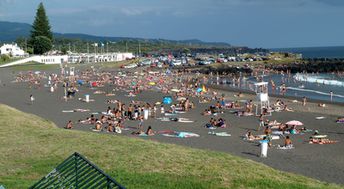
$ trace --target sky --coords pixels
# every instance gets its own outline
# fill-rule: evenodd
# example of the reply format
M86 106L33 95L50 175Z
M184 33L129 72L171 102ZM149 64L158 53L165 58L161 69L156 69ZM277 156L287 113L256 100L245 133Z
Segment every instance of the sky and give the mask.
M64 33L82 33L103 36L128 37L159 38L176 40L195 39L211 42L225 42L237 46L259 47L266 48L323 46L344 46L344 0L97 0L43 0L53 31ZM0 0L0 21L22 22L32 24L37 7L42 0Z

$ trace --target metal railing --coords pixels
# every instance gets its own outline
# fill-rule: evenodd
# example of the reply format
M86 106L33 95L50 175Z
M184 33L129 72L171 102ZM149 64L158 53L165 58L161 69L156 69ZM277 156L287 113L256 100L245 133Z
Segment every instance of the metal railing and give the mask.
M118 189L125 189L125 187L120 184L115 180L111 177L105 173L95 165L79 153L75 152L75 153L65 160L46 176L29 188L32 189L61 188L70 189L92 188L93 189Z

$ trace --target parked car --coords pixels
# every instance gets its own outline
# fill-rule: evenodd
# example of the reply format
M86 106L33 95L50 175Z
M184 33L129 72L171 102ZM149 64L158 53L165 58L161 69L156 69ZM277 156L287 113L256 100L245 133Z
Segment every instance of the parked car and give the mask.
M152 61L148 59L144 60L139 63L139 66L147 66L151 65Z
M202 65L208 65L213 63L210 61L199 61L199 63L197 64Z
M173 60L171 64L174 66L178 66L182 65L182 61L180 60Z

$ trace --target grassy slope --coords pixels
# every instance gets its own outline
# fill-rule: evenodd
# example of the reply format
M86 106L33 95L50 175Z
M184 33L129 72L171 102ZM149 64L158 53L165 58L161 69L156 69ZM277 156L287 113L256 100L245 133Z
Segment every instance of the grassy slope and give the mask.
M28 62L28 63L17 65L11 66L11 69L17 71L26 71L39 70L43 71L44 70L49 70L53 68L58 68L61 66L58 64L45 64L34 62Z
M75 151L85 155L89 159L128 188L248 188L339 188L339 186L324 183L301 176L275 170L259 163L222 153L194 149L173 145L133 138L59 129L50 122L35 116L23 113L4 105L0 105L0 139L1 143L0 154L0 183L7 188L26 188L34 183L51 171L52 169Z
M5 61L0 59L0 65L10 63L24 58L10 58L10 59Z

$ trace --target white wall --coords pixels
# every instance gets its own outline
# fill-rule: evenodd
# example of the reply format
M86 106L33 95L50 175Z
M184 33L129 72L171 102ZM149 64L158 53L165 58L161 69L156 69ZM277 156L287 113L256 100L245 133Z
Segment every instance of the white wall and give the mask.
M37 56L37 57L34 61L41 63L48 64L60 64L61 62L63 63L68 61L68 55L51 55L49 56Z

